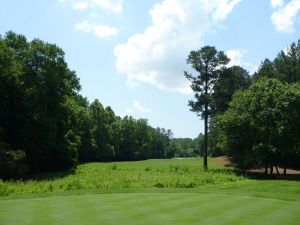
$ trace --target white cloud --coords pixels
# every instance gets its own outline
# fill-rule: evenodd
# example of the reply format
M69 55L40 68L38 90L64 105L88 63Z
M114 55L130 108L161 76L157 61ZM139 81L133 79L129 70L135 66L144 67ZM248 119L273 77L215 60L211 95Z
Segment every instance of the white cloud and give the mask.
M130 114L134 114L135 112L144 113L148 113L152 112L152 110L143 106L142 105L138 100L134 100L132 107L126 109L126 113Z
M78 2L74 2L73 5L73 9L77 11L80 11L85 10L89 7L89 3L84 1L80 1Z
M217 7L214 11L212 16L213 18L214 19L218 21L221 20L225 19L231 12L236 5L242 1L243 0L225 0L223 1L219 1L219 3Z
M205 33L214 31L218 27L221 20L225 19L228 14L239 1L235 0L230 1L226 0L196 0L192 1L180 0L165 0L158 4L155 4L149 12L152 19L152 23L143 33L139 33L131 36L125 44L120 44L115 47L115 54L117 58L116 67L120 73L126 74L127 78L127 84L133 86L143 82L153 85L163 90L174 91L182 93L191 93L188 80L183 76L183 71L191 68L185 63L188 53L192 50L199 49L203 43L202 38ZM220 5L224 8L226 12L221 12Z
M271 0L271 3L270 1L272 8L274 8L280 7L284 6L284 0Z
M118 34L118 30L117 28L105 25L101 25L93 23L91 23L87 21L85 21L75 24L74 28L79 31L83 31L88 33L92 33L98 37L102 39L109 38L117 35Z
M230 62L228 63L228 67L236 65L241 66L242 66L242 61L243 55L240 49L233 49L231 50L226 51L226 55L227 55L229 59L230 57Z
M123 0L58 0L61 2L65 2L71 4L74 10L78 11L82 10L86 10L90 8L99 8L113 12L117 14L122 12L123 8Z
M127 111L125 112L130 114L134 112L134 110L130 108L128 108L125 110Z
M89 17L90 16L92 18L98 18L99 16L99 14L95 13L90 13Z
M148 113L152 111L152 110L143 106L142 106L140 102L136 100L134 100L133 107L134 109L140 112Z
M228 63L228 67L234 66L235 65L240 66L248 70L250 74L253 74L258 68L258 66L251 64L253 63L248 62L244 59L244 55L247 54L247 50L236 49L232 49L227 51L226 50L226 55L230 58L230 62Z
M291 33L295 31L294 24L298 15L300 11L300 0L292 0L288 3L284 4L284 2L282 1L277 1L271 0L271 4L274 9L275 7L275 10L272 15L271 18L272 23L273 23L278 31L287 33Z
M123 6L123 0L91 0L91 3L104 9L110 10L111 11L115 13L119 13L122 12Z

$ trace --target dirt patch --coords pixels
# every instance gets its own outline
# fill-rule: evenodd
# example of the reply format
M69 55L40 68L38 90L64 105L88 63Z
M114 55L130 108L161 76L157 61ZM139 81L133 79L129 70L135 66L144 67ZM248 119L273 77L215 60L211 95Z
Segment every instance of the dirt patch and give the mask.
M300 170L287 169L286 172L287 175L300 175ZM265 171L265 169L263 168L258 168L260 169L255 169L249 170L249 172L264 173ZM279 167L278 168L279 174L282 175L283 175L284 169ZM273 167L273 174L277 174L276 169L277 168ZM268 169L268 172L270 172L270 169Z
M234 166L233 161L232 163L232 158L227 156L220 156L215 158L218 163L222 165L227 167L232 166L230 167ZM286 173L289 175L300 175L300 170L288 169L287 168ZM260 169L255 169L249 170L249 172L262 173L264 173L264 168L258 168ZM283 168L278 167L278 170L281 175L283 174ZM273 169L273 174L277 174L275 166ZM269 171L270 173L270 168Z
M232 162L232 158L227 156L218 156L220 157L215 157L216 161L221 165L226 166L224 167L234 166Z

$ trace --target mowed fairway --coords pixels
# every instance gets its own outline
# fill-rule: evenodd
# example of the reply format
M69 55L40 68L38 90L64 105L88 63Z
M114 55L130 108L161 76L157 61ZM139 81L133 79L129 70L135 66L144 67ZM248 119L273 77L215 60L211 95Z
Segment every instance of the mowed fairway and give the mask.
M248 224L274 225L279 224L299 224L300 218L300 202L273 199L249 197L245 196L190 193L114 193L112 194L98 194L66 196L60 196L43 198L23 199L8 200L0 201L0 214L1 224L6 225L22 224L24 225L57 224L66 225L89 224L145 224L149 225L158 224L226 224L231 225L235 224L239 225Z
M206 224L211 225L226 224L230 225L257 224L266 225L271 224L298 225L300 221L300 184L299 179L295 177L290 180L273 179L257 180L236 174L229 168L224 168L216 159L210 159L211 170L207 171L201 170L201 159L174 159L170 160L149 160L137 162L111 163L94 163L81 165L74 171L67 173L40 174L27 180L0 182L0 225L32 225L49 224L74 225L78 224L86 225L99 224L103 225L162 224Z

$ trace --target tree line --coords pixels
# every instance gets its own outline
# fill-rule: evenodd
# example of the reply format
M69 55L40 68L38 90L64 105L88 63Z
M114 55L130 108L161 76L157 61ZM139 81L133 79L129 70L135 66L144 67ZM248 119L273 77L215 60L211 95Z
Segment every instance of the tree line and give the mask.
M195 99L189 102L190 108L205 120L204 149L204 168L207 169L207 155L221 155L226 154L231 157L238 168L243 170L265 167L265 173L273 173L273 167L282 166L286 174L286 168L293 166L300 167L300 39L297 43L293 43L287 48L279 53L274 60L265 59L255 73L251 77L246 70L239 66L227 67L229 60L225 53L211 46L205 46L197 51L192 51L186 60L198 74L184 74L191 82L191 87L195 94Z
M75 72L69 69L64 57L64 51L54 44L46 43L38 39L28 41L25 36L16 34L8 31L5 36L0 38L0 167L0 177L9 178L29 173L71 168L79 162L126 160L137 160L155 158L173 157L173 153L168 145L172 136L172 131L161 128L154 128L149 125L146 119L137 119L127 116L123 118L116 116L111 107L104 107L97 99L90 104L87 99L79 94L81 87Z
M200 133L197 137L193 139L191 138L173 138L170 140L170 144L169 148L170 148L174 157L193 157L202 156L203 154L204 137L202 133Z

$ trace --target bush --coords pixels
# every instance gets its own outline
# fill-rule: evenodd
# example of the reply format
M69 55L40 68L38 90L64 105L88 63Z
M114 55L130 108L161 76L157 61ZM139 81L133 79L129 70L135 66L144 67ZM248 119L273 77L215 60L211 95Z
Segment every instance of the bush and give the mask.
M8 151L1 151L0 154L0 178L5 179L17 178L18 177L27 173L29 169L27 165L25 164L26 156L25 152L20 150L12 150Z

